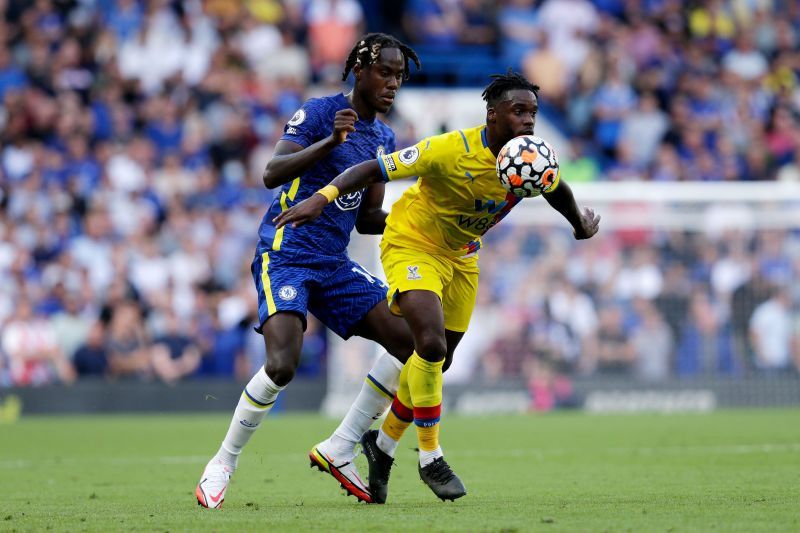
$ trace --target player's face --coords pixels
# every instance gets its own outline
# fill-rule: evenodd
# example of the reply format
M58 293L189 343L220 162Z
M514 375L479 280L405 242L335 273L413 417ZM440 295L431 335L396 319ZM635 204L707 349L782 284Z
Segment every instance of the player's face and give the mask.
M368 67L360 70L358 81L358 89L361 96L367 104L378 112L383 113L388 112L394 101L397 92L402 84L405 64L404 57L398 48L386 48L381 50L378 59Z
M507 98L494 106L494 117L496 124L496 130L503 144L512 138L522 135L532 135L534 131L536 115L538 108L537 99L533 92L522 89L507 91Z

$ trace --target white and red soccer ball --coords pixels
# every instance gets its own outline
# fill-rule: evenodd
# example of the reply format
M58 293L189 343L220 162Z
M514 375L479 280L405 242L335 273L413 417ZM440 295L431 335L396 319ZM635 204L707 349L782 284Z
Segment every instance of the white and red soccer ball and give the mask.
M512 139L502 148L497 157L496 169L499 180L506 189L518 197L532 197L540 195L553 185L558 176L559 170L558 158L554 149L548 142L541 138L533 135L523 135Z

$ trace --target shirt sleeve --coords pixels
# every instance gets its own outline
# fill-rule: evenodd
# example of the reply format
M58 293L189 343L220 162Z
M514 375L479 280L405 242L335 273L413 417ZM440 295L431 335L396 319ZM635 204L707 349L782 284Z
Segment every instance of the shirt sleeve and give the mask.
M287 140L298 144L306 148L330 133L330 127L324 127L325 112L325 108L313 99L308 101L298 110L294 114L284 127L284 132L280 140Z
M449 140L446 134L427 138L414 145L383 156L378 160L383 174L384 181L388 181L416 176L433 177L438 176L442 163L446 159L446 155L449 151Z

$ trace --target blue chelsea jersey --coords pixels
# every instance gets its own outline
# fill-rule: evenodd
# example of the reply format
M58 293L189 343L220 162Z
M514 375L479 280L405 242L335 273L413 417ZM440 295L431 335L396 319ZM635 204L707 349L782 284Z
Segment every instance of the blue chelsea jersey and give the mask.
M385 124L376 119L368 120L358 120L355 124L356 131L348 135L346 141L335 148L326 156L298 177L282 186L262 220L259 230L260 251L277 250L293 253L311 252L315 254L336 255L345 253L358 213L364 191L358 191L338 198L327 206L320 217L312 223L295 228L287 226L276 230L272 220L279 213L312 195L348 168L367 160L375 159L386 153L395 152L395 139L393 131ZM352 107L342 93L334 96L310 99L294 115L285 126L281 139L297 143L305 148L331 135L336 111Z

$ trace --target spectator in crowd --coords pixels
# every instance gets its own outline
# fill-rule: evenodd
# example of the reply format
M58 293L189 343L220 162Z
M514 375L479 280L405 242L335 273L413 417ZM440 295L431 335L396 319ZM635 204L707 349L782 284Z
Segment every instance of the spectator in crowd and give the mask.
M654 251L649 246L638 246L631 251L631 260L623 265L616 276L615 287L615 297L626 301L636 297L652 300L659 295L663 287L663 281L661 270L658 265Z
M595 371L602 375L632 375L636 364L636 352L629 335L625 328L622 308L615 305L602 307L599 312L597 337L593 347L585 354Z
M499 37L500 56L502 63L516 69L521 66L523 58L544 45L545 35L545 29L538 23L538 11L537 7L538 0L510 0L499 5L497 16L497 22Z
M637 377L646 381L662 381L670 377L674 342L671 330L653 303L644 299L637 299L633 306L637 315L638 325L634 329L630 339L634 354L634 373Z
M767 61L763 54L755 48L752 35L748 29L738 35L735 40L735 49L728 52L722 59L723 68L744 80L748 81L757 79L763 76L768 72L769 66Z
M142 322L141 311L137 303L128 299L117 304L113 309L107 338L108 364L111 378L128 379L134 378L148 380L152 377L153 371L147 336Z
M493 344L488 347L482 359L482 369L483 377L490 382L496 381L505 376L511 376L520 375L524 361L532 357L528 326L525 315L513 313L508 316L498 333Z
M104 377L108 375L109 365L109 359L105 339L105 328L102 322L98 320L93 323L89 330L85 341L76 351L73 358L73 363L78 376L82 378L89 377Z
M731 296L731 323L734 334L737 352L743 354L748 370L755 367L750 331L750 321L756 308L768 299L773 290L768 281L758 274L754 274L744 283L735 290Z
M683 325L676 355L676 372L678 376L717 375L731 375L739 371L732 333L722 310L710 296L706 290L695 290L691 295L689 301L688 314Z
M549 315L554 321L567 327L571 335L578 339L580 352L585 352L591 349L598 331L599 323L596 304L588 294L581 291L570 282L563 280L554 284L549 292L547 307Z
M637 101L636 95L632 88L622 77L619 68L611 67L605 81L598 89L594 96L595 141L609 158L613 158L620 137L622 122L634 109Z
M357 0L310 0L307 10L306 19L308 27L308 44L312 69L316 73L324 78L332 77L338 80L339 73L338 69L347 57L353 42L364 32L364 14L361 6Z
M557 407L572 407L576 404L571 380L563 374L558 372L548 360L530 359L527 363L526 375L528 379L528 388L531 400L530 409L539 412L549 411Z
M466 30L464 17L459 0L410 0L407 5L404 23L404 29L411 37L413 42L443 50L454 49L459 42L460 38Z
M598 28L599 20L596 8L589 0L544 0L538 13L538 23L540 27L546 29L547 45L561 61L567 69L567 79L572 79L579 68L588 56L591 45L589 38Z
M632 155L633 161L642 168L653 161L657 150L668 128L668 119L665 113L659 109L656 97L651 93L645 93L639 98L636 110L627 115L622 122L618 142L619 144L631 147L634 151Z
M163 329L162 333L155 338L151 349L152 365L156 376L163 381L171 384L193 374L199 368L201 361L201 354L199 349L188 335L184 333L177 317L173 312L168 310L164 318Z
M85 341L89 333L92 323L91 313L87 311L79 293L73 291L65 294L63 300L63 308L55 313L50 318L50 324L60 349L67 359L71 361L76 351Z
M0 346L8 359L8 367L12 384L19 386L41 385L59 382L71 383L75 378L74 370L57 343L54 331L49 322L42 317L35 315L30 301L24 298L17 302L15 315L5 324L0 337Z
M486 0L461 0L461 9L464 22L464 26L459 35L459 43L466 45L494 45L496 38L494 19L494 11L493 2Z
M800 371L800 363L797 352L798 334L793 328L795 324L795 319L792 312L791 299L789 288L784 286L780 286L775 289L773 296L756 307L750 319L749 328L750 338L754 353L754 360L756 368L761 371L775 373L784 372L791 369Z

